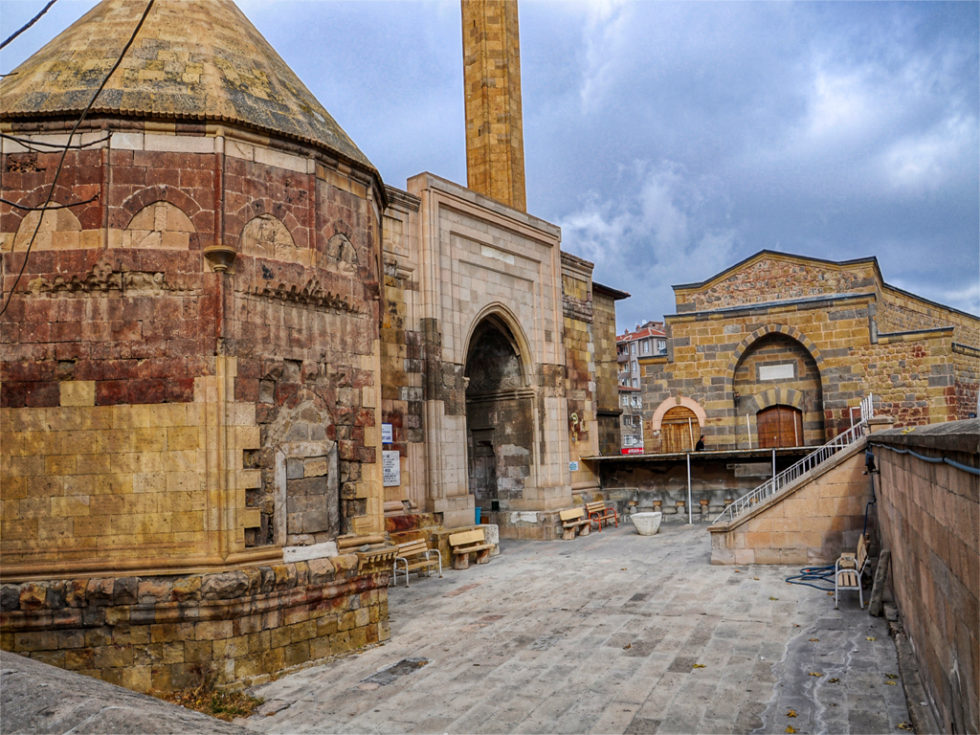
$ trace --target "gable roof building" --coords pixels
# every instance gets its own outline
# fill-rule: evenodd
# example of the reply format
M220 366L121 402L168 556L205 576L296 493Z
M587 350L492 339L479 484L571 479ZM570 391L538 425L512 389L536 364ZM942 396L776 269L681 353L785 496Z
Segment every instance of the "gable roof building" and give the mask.
M980 349L980 318L922 298L886 283L873 256L839 262L764 250L703 281L674 286L677 312L665 318L669 347L667 356L641 359L644 405L650 420L646 449L660 452L674 412L684 411L689 424L682 433L689 438L704 432L708 447L720 449L818 445L850 427L852 410L867 394L873 394L877 412L890 414L900 426L946 421L976 416ZM665 443L682 452L691 439L680 436Z

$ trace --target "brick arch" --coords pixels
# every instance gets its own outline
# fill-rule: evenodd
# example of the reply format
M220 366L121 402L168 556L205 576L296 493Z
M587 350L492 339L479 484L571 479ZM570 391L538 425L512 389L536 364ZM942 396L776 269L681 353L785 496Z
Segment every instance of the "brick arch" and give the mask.
M94 201L84 204L64 207L78 219L82 229L93 229L101 227L101 197L97 197ZM51 205L72 205L76 202L90 198L93 194L98 194L97 190L91 193L84 193L89 187L70 187L58 182L51 197ZM21 207L31 208L42 206L48 200L50 184L42 184L29 191L23 192L16 203ZM21 221L31 213L32 209L22 209L17 206L4 205L4 218L11 218L17 225L11 229L15 230L20 227Z
M263 213L253 217L246 222L238 236L238 249L242 254L270 258L277 258L293 262L299 262L299 253L295 240L281 219L271 214Z
M676 396L665 399L655 410L651 420L651 427L652 431L657 431L661 429L663 418L669 410L678 406L682 406L691 410L696 416L702 429L706 423L706 413L699 403L688 397L684 396Z
M176 207L193 222L194 218L205 209L197 201L183 191L169 186L158 185L147 187L136 192L125 199L118 208L114 210L110 216L110 227L121 229L128 228L134 217L147 207L158 202L166 202Z
M245 226L259 217L272 217L278 220L286 230L293 242L295 247L303 251L314 248L311 232L306 225L299 220L290 205L268 196L263 195L252 197L234 212L226 215L226 223L228 244L241 250L242 246L241 242L236 243L231 239L239 237Z
M729 394L733 391L735 371L746 352L760 339L771 334L781 334L789 337L800 343L813 359L816 364L818 372L822 374L824 367L824 359L820 350L806 335L797 328L790 325L775 324L760 327L744 338L734 350L729 361L725 377L725 389Z
M482 323L489 320L505 328L500 330L510 341L520 361L525 381L529 380L534 373L534 364L530 344L517 318L506 305L498 302L485 306L473 319L467 331L465 341L465 349L462 355L464 366L469 353L475 332Z
M775 405L787 405L805 412L806 408L804 403L805 397L803 392L795 389L778 387L772 387L760 393L739 399L745 401L744 406L746 413L756 414L760 411Z

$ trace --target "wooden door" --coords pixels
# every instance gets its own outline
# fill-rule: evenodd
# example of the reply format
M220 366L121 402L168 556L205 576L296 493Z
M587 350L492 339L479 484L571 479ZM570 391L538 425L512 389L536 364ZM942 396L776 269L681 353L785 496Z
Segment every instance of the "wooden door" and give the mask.
M682 406L678 406L667 411L661 423L661 453L680 453L693 451L700 434L700 427L697 417L691 409Z
M757 424L758 446L762 448L791 447L803 445L802 411L790 406L776 405L761 411L757 413Z

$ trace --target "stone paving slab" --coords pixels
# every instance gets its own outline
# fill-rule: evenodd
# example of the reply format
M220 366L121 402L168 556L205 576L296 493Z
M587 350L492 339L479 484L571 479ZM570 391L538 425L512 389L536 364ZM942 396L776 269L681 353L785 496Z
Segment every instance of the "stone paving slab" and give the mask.
M489 563L418 580L390 590L391 640L384 645L323 665L300 671L252 690L267 701L253 717L238 722L254 731L273 733L784 733L789 725L798 733L899 732L909 719L888 624L859 609L855 594L844 594L838 611L828 593L783 581L799 569L785 566L710 566L710 541L703 525L665 524L657 536L641 536L628 524L569 541L502 541L502 554Z

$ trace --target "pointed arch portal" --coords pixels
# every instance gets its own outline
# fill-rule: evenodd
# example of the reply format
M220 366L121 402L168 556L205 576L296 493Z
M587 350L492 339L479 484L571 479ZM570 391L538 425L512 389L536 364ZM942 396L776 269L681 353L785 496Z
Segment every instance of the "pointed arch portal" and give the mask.
M506 321L496 315L488 315L479 322L471 336L464 369L466 410L468 470L468 485L477 505L493 508L506 508L509 500L523 497L525 487L532 475L533 457L533 392L528 386L528 370L518 342Z

